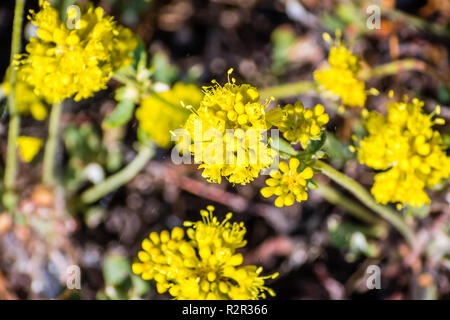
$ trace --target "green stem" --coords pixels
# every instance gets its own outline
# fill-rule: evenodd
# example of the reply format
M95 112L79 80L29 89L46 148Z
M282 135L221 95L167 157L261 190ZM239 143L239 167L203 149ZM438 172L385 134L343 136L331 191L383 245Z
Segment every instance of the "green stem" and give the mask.
M19 134L20 122L20 117L18 113L15 97L16 91L17 72L13 66L13 62L20 49L22 23L25 0L16 0L15 6L10 57L10 64L9 77L10 91L8 99L8 108L10 116L8 133L7 152L4 180L4 184L6 192L4 199L5 205L12 213L15 211L16 203L16 199L14 193L14 189L17 172L17 138Z
M260 96L262 100L264 100L273 96L277 99L287 98L296 95L300 95L306 92L316 90L316 83L313 81L299 81L297 82L289 83L270 87L260 90Z
M437 72L423 61L415 59L402 59L394 61L369 69L362 70L357 77L365 81L374 78L378 78L397 74L403 71L416 70L428 74L434 78L447 85L449 85L449 79Z
M58 103L54 103L51 109L49 124L48 136L46 142L44 155L43 166L43 173L42 180L45 185L49 186L53 186L56 180L55 175L55 160L57 152L59 133L59 127L61 114L62 110L63 102Z
M359 79L366 81L372 78L377 78L396 74L403 71L414 70L420 71L429 74L444 84L449 85L449 79L440 74L430 67L425 62L415 59L402 59L377 66L376 68L362 70L358 75ZM260 90L261 99L264 100L273 96L277 99L288 98L294 96L300 95L306 92L317 90L317 84L313 81L308 81L303 80L299 81L270 87Z
M329 202L345 210L357 218L365 222L372 224L376 224L380 222L380 219L375 216L369 211L358 203L346 197L331 186L322 183L316 180L314 180L318 187L318 188L313 191L316 191L324 198Z
M393 225L404 237L411 246L413 246L415 237L413 231L400 217L397 213L388 207L376 203L375 201L368 191L356 181L347 176L325 163L319 160L316 160L314 167L343 187L352 193L357 198L364 203L367 207L371 209Z
M153 157L154 153L154 147L152 143L141 148L135 158L124 168L120 171L109 177L100 183L93 186L81 194L81 201L87 204L95 202L112 191L118 188L126 183L136 176L143 168L149 160Z

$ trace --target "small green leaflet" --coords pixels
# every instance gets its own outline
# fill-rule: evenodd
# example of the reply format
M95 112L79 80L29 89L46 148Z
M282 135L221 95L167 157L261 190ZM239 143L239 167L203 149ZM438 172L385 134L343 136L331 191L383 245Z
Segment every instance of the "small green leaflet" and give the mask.
M121 126L128 122L131 118L133 114L135 103L131 100L127 99L125 100L121 100L117 105L114 111L110 114L107 117L103 122L103 125L107 128L113 128Z

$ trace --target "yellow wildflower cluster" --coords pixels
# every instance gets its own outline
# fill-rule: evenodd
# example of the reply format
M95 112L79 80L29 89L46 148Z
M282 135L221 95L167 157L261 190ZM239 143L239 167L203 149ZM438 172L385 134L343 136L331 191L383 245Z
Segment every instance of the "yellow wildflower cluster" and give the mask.
M25 136L21 136L17 138L17 144L19 149L19 153L23 161L27 162L31 162L37 154L41 148L43 143L41 139L33 137Z
M202 162L198 169L204 169L202 174L209 182L220 183L222 176L227 178L232 184L245 184L254 180L262 169L270 166L272 159L272 149L268 148L263 135L270 127L265 118L265 106L259 102L259 93L257 89L247 84L236 85L234 78L223 86L217 84L204 88L204 96L199 108L193 111L186 122L185 127L191 138L191 151L196 162ZM230 69L229 74L233 71Z
M364 106L367 96L364 82L358 79L357 76L361 68L360 60L357 56L352 54L342 43L339 35L338 38L332 46L329 54L328 61L330 68L323 70L316 70L314 73L314 77L318 83L328 91L340 97L343 105L353 107ZM327 42L331 43L331 37L326 33L324 37Z
M374 184L371 191L377 201L384 204L389 202L407 204L416 207L431 202L424 189L432 187L450 176L450 157L446 156L445 148L439 132L432 129L433 124L443 124L444 120L440 118L432 119L434 113L430 115L424 113L422 109L424 103L418 99L414 99L409 103L406 97L403 102L392 102L387 105L388 113L386 117L374 111L370 112L365 119L365 126L369 135L360 141L358 158L359 162L375 169L385 171L376 175ZM439 113L439 106L436 113Z
M243 223L230 222L232 214L228 213L225 219L221 222L213 215L214 207L209 205L206 210L201 210L202 221L193 222L185 222L187 241L184 237L184 229L177 227L170 232L165 230L160 233L152 232L149 237L142 242L143 251L138 252L139 262L133 263L132 268L133 272L139 275L145 280L155 279L158 293L168 292L176 299L184 300L225 299L241 299L245 300L265 298L267 291L270 295L275 296L273 291L264 285L264 280L268 278L275 278L278 274L264 277L260 276L262 269L255 266L242 266L243 258L241 254L236 253L236 249L240 248L246 245L244 238L246 229Z
M181 102L185 105L190 105L197 109L203 96L201 91L196 85L190 84L176 83L169 91L159 92L142 99L140 107L136 110L136 117L139 122L140 128L153 140L161 147L168 148L171 144L171 138L170 131L180 127L184 124L189 114L186 109L181 108Z
M297 102L293 105L289 104L282 108L279 107L269 110L267 114L268 121L276 125L283 134L284 138L292 143L296 143L300 142L303 148L305 148L310 140L319 140L321 131L324 125L328 123L329 119L329 115L323 111L325 111L323 106L319 104L316 105L313 110L304 108L304 106L301 102Z
M22 73L21 69L19 69L16 84L16 94L15 98L17 109L20 114L25 115L31 114L35 119L40 121L45 119L47 115L47 109L44 100L37 96L34 92L32 87L27 83L23 80ZM3 83L1 85L5 94L7 95L10 93L9 74L9 68L8 70Z
M35 94L44 97L49 103L54 103L75 95L75 101L92 96L95 92L105 88L107 82L115 71L121 67L132 63L131 53L137 45L137 41L130 30L116 25L112 17L107 16L101 7L94 8L90 2L82 10L78 21L72 28L68 27L66 21L61 21L58 11L50 6L49 2L40 0L40 12L30 11L29 20L38 27L37 33L38 37L31 38L29 43L26 47L27 52L18 63L22 65L23 77L34 89ZM68 19L75 19L76 10L69 10Z
M274 195L278 196L277 197L274 204L278 207L289 206L293 205L295 201L299 202L307 200L308 196L307 191L307 181L313 177L313 171L311 167L307 167L300 172L298 172L300 161L296 158L290 158L289 165L285 162L280 162L279 166L279 170L273 170L270 174L271 178L267 179L266 183L268 186L261 189L261 193L264 197L268 198Z

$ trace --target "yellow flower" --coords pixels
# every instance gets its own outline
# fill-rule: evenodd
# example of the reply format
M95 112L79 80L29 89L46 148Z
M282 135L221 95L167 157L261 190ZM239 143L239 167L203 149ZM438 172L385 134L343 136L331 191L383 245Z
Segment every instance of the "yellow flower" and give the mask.
M50 6L49 2L40 0L40 12L30 11L29 20L38 27L37 33L38 37L31 38L29 43L26 47L26 53L18 63L23 66L23 78L33 87L36 94L45 98L48 102L53 103L61 101L74 95L77 101L91 96L97 91L106 88L107 82L115 71L121 67L132 63L131 54L138 42L130 30L116 25L112 17L108 17L101 7L94 8L89 2L82 10L79 21L70 29L65 22L60 20L58 11ZM69 12L69 18L73 19L74 12Z
M358 79L357 76L361 68L360 60L357 56L352 54L343 44L338 35L338 38L332 46L330 50L328 61L330 68L323 70L316 70L314 73L315 80L327 91L340 97L343 105L346 105L351 107L364 106L367 96L364 82ZM331 37L327 34L327 38L327 42L331 42Z
M311 167L307 167L300 172L298 172L298 168L301 162L296 158L290 158L289 165L285 162L280 162L279 167L279 171L275 170L270 173L271 178L267 179L266 183L268 186L261 189L261 193L264 197L268 198L274 195L278 196L277 197L274 204L278 207L289 206L293 205L295 201L299 202L307 200L308 196L307 191L307 180L310 180L313 176L313 171Z
M209 205L206 210L201 210L202 221L193 222L185 221L187 240L183 228L176 227L170 231L166 230L159 233L153 232L142 243L142 250L138 254L139 261L132 265L133 272L139 275L145 280L155 280L158 293L163 293L167 291L176 299L182 300L229 299L257 299L266 297L266 292L274 297L275 293L264 285L264 279L275 278L278 274L264 277L260 276L262 269L255 266L242 266L243 256L235 251L247 244L244 238L246 229L243 223L230 222L232 214L228 213L225 219L221 222L213 215L214 207Z
M359 57L354 55L339 41L335 46L330 49L328 61L332 68L341 69L345 69L350 71L355 74L356 74L360 71L361 67L360 61Z
M17 107L19 113L23 115L31 114L35 119L40 121L44 120L47 116L47 109L44 100L37 96L34 92L32 87L27 83L23 80L21 68L19 68L17 73L18 73L16 84L16 95L15 99ZM9 68L2 84L1 84L5 94L7 95L10 93L9 74Z
M196 108L200 105L203 95L201 91L196 85L190 84L176 83L171 90L164 92L158 92L157 94L143 98L140 106L136 112L136 117L139 122L140 128L153 140L161 147L167 148L172 144L170 131L181 127L185 122L188 116L187 110L181 107L181 102L185 105L190 105Z
M410 205L416 207L431 202L424 189L432 187L450 176L450 157L446 156L445 147L438 131L433 130L432 125L437 124L443 124L444 120L440 118L433 120L434 113L430 115L423 113L422 107L424 103L418 99L414 99L409 103L406 97L403 102L392 102L387 105L388 113L386 117L374 111L369 112L364 122L369 135L360 141L358 149L358 159L361 163L378 170L385 170L385 172L379 173L375 176L375 181L371 191L377 201L384 204L390 202Z
M223 86L217 84L204 88L204 97L198 109L191 109L192 113L186 121L185 128L190 135L192 143L191 148L195 161L201 163L199 169L204 169L202 175L213 183L220 183L222 176L227 178L233 184L245 184L254 180L262 169L271 165L273 151L267 147L267 143L264 138L265 133L270 127L265 118L265 106L260 103L258 89L247 84L236 85L234 78ZM230 69L229 74L233 71Z
M354 74L348 70L332 68L331 69L320 71L315 71L314 76L317 82L327 90L340 97L343 105L353 107L364 106L367 97L364 82L355 78Z
M388 202L403 204L409 204L410 206L417 207L430 202L430 200L424 189L426 186L425 182L417 175L413 174L409 174L402 170L398 167L394 166L389 170L376 174L374 179L375 181L371 191L378 202L385 204L390 203Z
M20 155L24 162L31 162L35 156L36 156L40 149L42 145L42 140L38 138L25 136L19 136L17 140L17 143L19 150Z
M304 105L300 102L296 102L294 106L290 104L286 105L283 109L279 107L272 109L267 112L267 117L268 121L277 126L282 133L284 138L292 143L296 143L300 142L303 148L305 148L310 140L320 140L320 134L323 127L329 120L328 114L324 113L324 107L318 103L314 108L314 110L304 108Z

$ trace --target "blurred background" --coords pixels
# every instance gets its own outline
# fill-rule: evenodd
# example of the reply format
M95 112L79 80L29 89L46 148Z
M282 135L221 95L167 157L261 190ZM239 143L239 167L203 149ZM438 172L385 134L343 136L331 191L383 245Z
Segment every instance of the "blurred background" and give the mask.
M266 273L280 272L280 277L268 284L277 292L277 299L450 299L450 192L445 187L430 194L433 205L405 213L418 228L433 236L427 245L433 246L425 258L420 252L411 252L397 233L382 224L370 225L349 215L344 206L333 204L332 196L312 189L307 202L280 209L259 194L265 177L245 186L233 186L225 182L219 185L207 183L195 165L174 165L170 158L170 149L158 149L156 155L132 181L90 206L80 204L79 195L99 177L115 172L134 158L137 123L135 119L126 126L113 129L101 128L102 120L115 108L114 89L120 85L112 80L108 89L78 103L67 101L62 119L62 139L57 161L64 187L52 192L39 185L41 168L39 161L21 165L18 181L22 221L13 221L9 214L0 214L0 299L127 299L131 298L164 299L169 297L157 294L152 284L132 275L130 265L147 233L180 225L183 220L197 220L201 209L212 203L220 217L233 210L235 220L246 223L248 244L243 250L245 263L262 265ZM383 112L389 90L424 99L428 113L438 104L442 105L442 117L450 120L449 54L450 34L450 0L402 0L358 1L310 0L106 0L92 2L102 7L121 24L130 28L142 38L155 71L154 80L170 84L179 81L204 85L215 79L224 83L227 70L232 67L237 80L261 88L302 80L313 80L312 72L326 61L329 47L322 39L322 33L342 29L344 39L363 60L363 65L377 66L398 59L412 59L426 63L422 70L408 70L369 80L366 87L375 87L384 94L369 97L367 106ZM329 103L315 91L279 101L289 103L301 100L308 108L322 102L331 118L327 126L330 133L325 147L333 165L370 189L374 172L359 164L348 148L357 111L351 110L352 116L339 114L333 102ZM1 1L0 6L0 76L2 80L9 63L9 58L14 1ZM46 138L46 123L23 116L21 126L22 134ZM369 290L366 285L366 267L377 264L382 270L381 290ZM81 269L81 290L68 290L65 283L68 265L78 265ZM374 4L380 8L381 24L379 29L368 29L366 8ZM3 111L0 126L0 150L4 160L6 151L7 114ZM74 1L61 0L51 2L62 11ZM448 125L439 128L448 146L450 130ZM38 9L38 0L28 0L25 9ZM24 43L31 32L30 26L26 24ZM349 194L335 186L338 191L351 198ZM323 176L324 186L331 183Z

